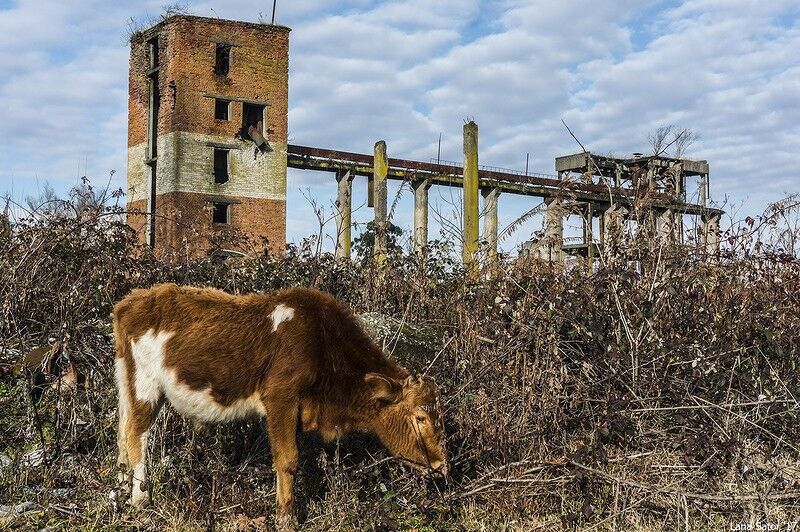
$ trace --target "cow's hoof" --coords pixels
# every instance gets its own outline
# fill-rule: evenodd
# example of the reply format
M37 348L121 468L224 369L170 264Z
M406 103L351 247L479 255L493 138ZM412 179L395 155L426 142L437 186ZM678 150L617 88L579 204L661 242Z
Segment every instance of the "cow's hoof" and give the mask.
M149 491L143 490L134 481L133 492L129 501L130 505L134 507L141 508L145 507L150 505L151 501Z

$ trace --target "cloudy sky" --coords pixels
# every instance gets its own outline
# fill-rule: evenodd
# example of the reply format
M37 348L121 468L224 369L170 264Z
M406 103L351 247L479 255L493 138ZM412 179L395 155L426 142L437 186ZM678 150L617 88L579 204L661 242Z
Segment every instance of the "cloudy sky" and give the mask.
M401 0L300 1L277 0L277 22L291 27L289 142L370 153L375 140L386 139L390 156L427 160L436 156L438 136L442 134L442 159L461 160L461 128L466 118L473 118L480 126L480 163L524 170L526 153L530 153L530 170L553 173L554 156L580 150L561 124L563 118L591 151L622 155L647 149L647 134L663 123L692 128L699 136L688 155L710 161L713 200L740 216L761 211L766 204L800 188L800 2L794 0L581 1L577 0ZM0 192L20 199L48 182L63 193L85 174L98 184L115 171L114 183L124 185L126 161L127 22L158 15L165 0L150 1L104 0L0 0ZM328 207L336 189L331 175L290 170L288 208L289 239L296 240L315 231L316 223L305 195ZM248 20L270 15L272 1L230 0L187 3L193 14ZM501 196L501 226L536 205L535 199ZM410 192L401 190L394 222L410 228ZM433 189L431 200L444 215L458 198L450 191ZM509 250L539 227L535 219L501 244ZM364 202L366 184L355 182L354 205ZM371 211L362 206L353 218L369 220Z

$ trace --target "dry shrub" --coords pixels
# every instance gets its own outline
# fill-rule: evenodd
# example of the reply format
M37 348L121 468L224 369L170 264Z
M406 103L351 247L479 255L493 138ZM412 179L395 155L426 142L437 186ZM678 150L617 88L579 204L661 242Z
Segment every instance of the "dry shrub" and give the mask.
M165 262L140 247L114 210L99 206L18 221L0 235L0 456L0 504L34 501L45 510L16 518L20 526L119 527L238 529L271 524L275 482L263 427L254 423L197 429L167 409L156 424L152 444L154 509L131 514L118 511L107 495L115 486L115 394L111 369L113 354L109 317L112 304L132 289L163 281L217 287L237 294L303 284L329 291L361 312L379 312L435 330L443 341L409 365L432 374L443 387L453 476L443 484L417 477L389 458L374 437L355 435L327 447L314 436L301 439L301 470L298 485L305 529L525 529L569 526L630 529L659 527L716 528L741 522L791 524L800 517L798 382L800 265L793 250L755 243L746 227L726 232L729 252L716 260L695 249L638 244L627 258L592 269L580 265L566 269L547 264L503 262L482 282L468 282L444 244L434 244L425 262L398 252L379 276L371 262L337 262L308 243L290 247L284 258L263 255L225 261Z

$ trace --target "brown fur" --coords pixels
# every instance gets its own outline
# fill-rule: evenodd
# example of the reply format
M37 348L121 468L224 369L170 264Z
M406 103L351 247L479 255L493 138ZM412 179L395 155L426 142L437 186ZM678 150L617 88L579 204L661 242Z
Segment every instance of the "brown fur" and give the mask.
M296 428L319 431L327 441L353 430L374 431L391 452L418 468L447 472L437 388L430 378L409 376L409 372L388 359L358 324L350 309L327 293L305 288L291 288L272 293L233 296L220 291L164 284L145 290L135 290L113 308L118 358L124 359L129 393L127 415L120 411L120 463L126 467L145 459L139 436L148 430L163 399L153 404L136 399L136 368L130 344L149 332L175 332L165 345L163 365L175 371L179 382L196 391L209 390L214 402L226 407L255 396L263 404L278 482L277 499L279 516L286 517L292 513L294 476L297 465ZM281 304L294 310L293 316L273 331L272 312Z

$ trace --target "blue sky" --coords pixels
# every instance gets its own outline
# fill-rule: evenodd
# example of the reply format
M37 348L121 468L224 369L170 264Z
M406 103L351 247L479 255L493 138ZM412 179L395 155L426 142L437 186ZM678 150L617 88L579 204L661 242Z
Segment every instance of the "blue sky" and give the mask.
M591 151L622 155L647 149L647 133L666 123L691 128L701 136L687 155L710 160L713 199L738 218L763 210L767 203L799 190L797 157L800 149L800 8L797 0L584 1L356 0L337 2L278 0L277 22L291 27L289 141L368 153L376 140L386 139L390 156L427 160L436 156L437 137L442 133L442 159L461 159L461 129L464 119L472 116L480 126L480 163L522 170L526 153L531 153L531 170L552 173L555 156L579 150L559 121L563 118ZM19 198L35 192L46 181L64 193L84 175L103 183L114 169L114 184L125 185L127 70L126 22L160 14L162 1L112 1L0 0L0 192ZM289 171L288 236L293 241L314 232L317 223L301 189L329 208L336 189L331 174ZM243 0L187 3L194 14L248 20L258 19L259 4ZM538 200L505 195L500 198L501 227L536 205ZM431 238L439 237L438 216L449 216L459 197L453 191L433 189L430 196L436 210ZM542 225L536 216L500 244L509 251ZM401 193L394 219L401 227L410 228L412 198L408 190ZM365 202L366 182L355 181L354 205ZM372 211L364 206L354 214L355 221L368 221ZM262 12L268 17L272 2L263 2ZM399 191L395 182L390 197Z

